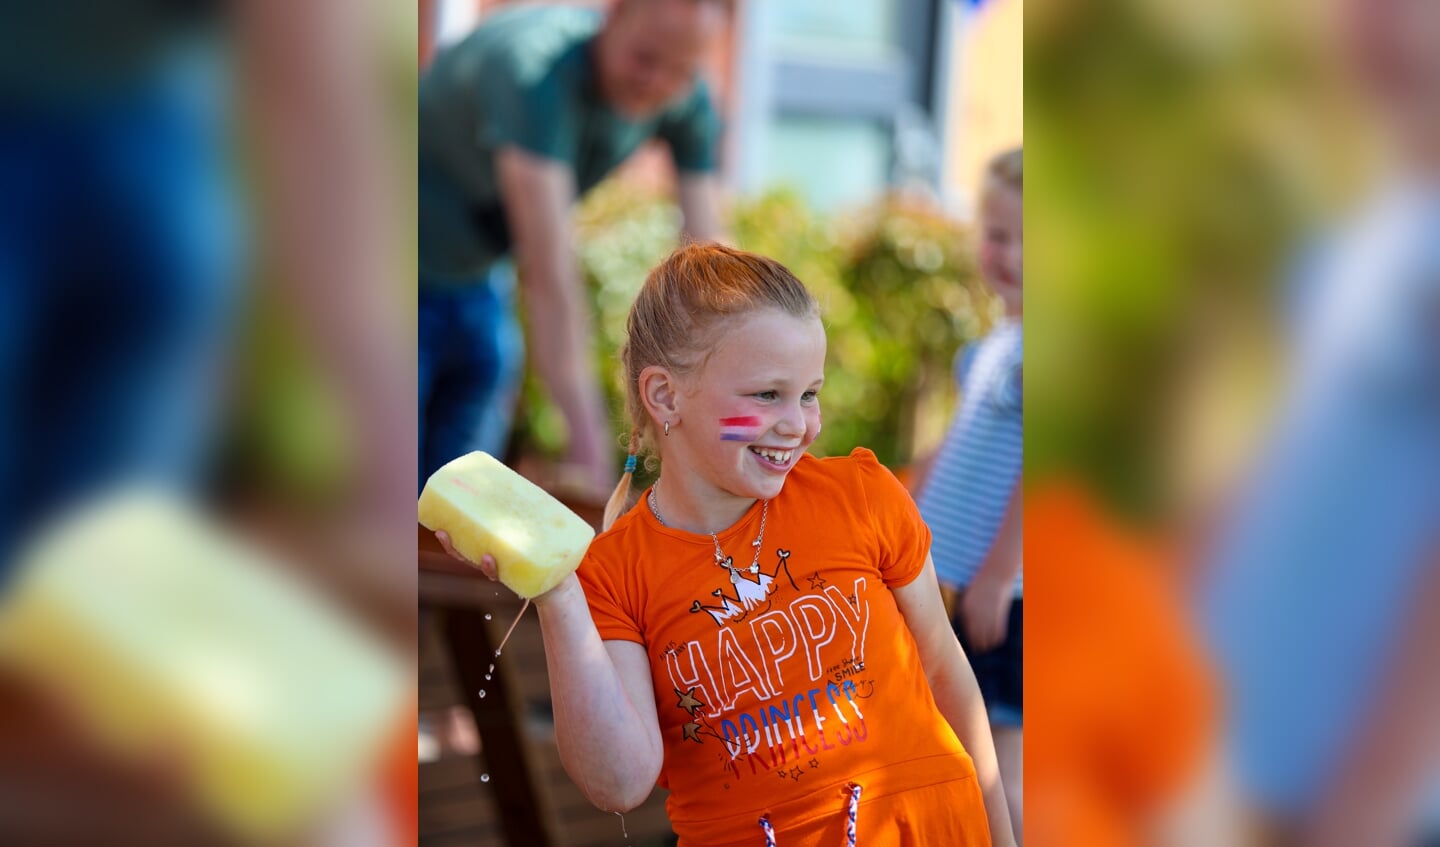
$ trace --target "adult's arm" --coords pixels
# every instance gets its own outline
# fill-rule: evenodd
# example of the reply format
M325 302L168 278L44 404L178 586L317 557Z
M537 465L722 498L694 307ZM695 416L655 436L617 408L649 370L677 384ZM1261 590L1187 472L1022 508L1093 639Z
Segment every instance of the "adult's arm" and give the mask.
M518 262L530 350L536 370L565 419L568 430L567 462L585 471L585 484L600 496L610 493L617 476L610 444L610 427L600 386L591 366L593 328L577 263L570 214L576 195L575 176L568 165L524 151L517 146L504 146L496 153L496 165L501 195Z
M354 487L397 528L413 520L415 395L414 343L400 317L413 289L413 267L403 267L396 194L399 151L391 147L378 93L367 86L371 19L340 0L320 0L299 4L277 0L251 0L236 5L234 18L243 109L256 152L263 213L256 218L283 280L274 290L303 322L305 333L357 432L360 478Z
M688 172L680 171L678 185L678 198L683 217L683 236L686 240L700 242L729 242L729 237L723 222L721 206L722 193L718 178L715 174L706 172Z

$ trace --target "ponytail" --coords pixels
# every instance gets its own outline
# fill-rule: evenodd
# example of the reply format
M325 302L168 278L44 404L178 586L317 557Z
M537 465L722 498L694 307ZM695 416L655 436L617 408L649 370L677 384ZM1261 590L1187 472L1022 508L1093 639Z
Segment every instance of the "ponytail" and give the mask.
M602 531L609 529L620 515L624 512L631 489L633 477L637 462L636 454L639 440L639 430L632 429L629 441L628 455L622 475L605 507L602 522Z

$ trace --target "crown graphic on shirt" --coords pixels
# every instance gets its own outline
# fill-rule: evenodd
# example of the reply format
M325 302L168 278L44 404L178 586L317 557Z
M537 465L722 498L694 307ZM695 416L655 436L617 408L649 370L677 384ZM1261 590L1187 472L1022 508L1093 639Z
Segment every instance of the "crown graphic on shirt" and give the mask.
M778 560L772 573L757 569L753 579L734 566L733 558L727 556L720 564L729 571L729 577L734 593L728 595L723 587L716 589L710 593L718 600L719 605L707 605L698 600L692 601L690 613L708 613L719 627L728 622L738 622L744 620L750 612L763 605L768 608L770 597L779 587L778 577L783 572L791 587L799 590L789 571L788 561L791 554L789 550L777 549Z

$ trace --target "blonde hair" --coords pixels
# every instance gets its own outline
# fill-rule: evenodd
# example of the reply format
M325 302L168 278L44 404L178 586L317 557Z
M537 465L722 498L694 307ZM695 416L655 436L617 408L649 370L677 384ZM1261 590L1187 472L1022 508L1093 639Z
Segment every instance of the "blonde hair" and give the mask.
M987 178L999 184L1019 192L1023 192L1023 148L1016 147L1005 151L994 156L987 165L986 172Z
M774 259L713 243L694 243L678 248L649 273L631 308L627 321L626 340L620 351L625 380L625 413L631 427L627 451L633 456L644 454L655 443L654 427L640 396L639 374L649 366L661 366L680 378L701 368L718 338L718 329L726 320L761 309L772 308L798 318L818 317L820 308L808 290L788 269ZM602 527L608 529L624 510L629 496L633 472L625 471L606 505Z

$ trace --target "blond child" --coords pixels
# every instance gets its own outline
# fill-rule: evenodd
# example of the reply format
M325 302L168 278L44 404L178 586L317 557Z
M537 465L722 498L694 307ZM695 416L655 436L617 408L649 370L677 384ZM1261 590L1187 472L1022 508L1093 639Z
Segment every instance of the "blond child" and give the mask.
M932 552L941 584L958 593L952 625L971 662L985 701L1017 842L1022 836L1023 732L1022 462L1023 177L1022 151L1017 148L996 156L988 166L980 199L978 258L982 277L1004 306L1003 320L984 338L963 350L955 362L961 398L945 441L929 465L918 498L920 512L933 533Z

